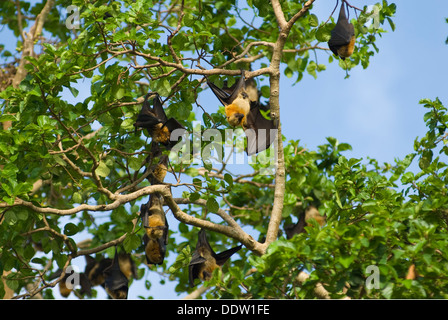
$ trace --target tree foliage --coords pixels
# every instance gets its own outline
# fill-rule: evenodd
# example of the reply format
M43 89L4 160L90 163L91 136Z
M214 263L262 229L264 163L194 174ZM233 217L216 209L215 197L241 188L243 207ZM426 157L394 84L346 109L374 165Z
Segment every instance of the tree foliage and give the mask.
M440 101L422 100L428 132L426 136L415 140L415 152L392 164L379 164L376 160L347 158L344 153L352 147L331 137L315 150L304 149L300 140L283 137L279 128L278 147L263 153L236 173L229 172L226 162L210 163L198 156L192 163L171 163L169 178L163 185L149 185L145 168L151 140L142 130L135 130L133 125L148 91L162 95L167 116L176 118L190 132L229 128L222 108L200 105L206 76L220 86L226 79L231 86L244 68L247 78L255 78L265 101L269 101L273 118L283 122L278 97L285 88L279 88L279 79L285 75L299 83L305 74L316 77L327 68L325 63L337 63L348 72L355 67L367 68L371 57L379 51L374 41L386 31L382 28L385 23L393 29L394 4L384 0L372 12L349 5L357 37L354 55L342 62L330 54L326 45L337 16L332 12L318 17L313 10L313 1L238 1L52 0L37 2L19 0L0 3L1 22L15 37L16 53L4 48L0 53L5 62L1 77L1 116L4 130L0 130L0 267L4 281L0 283L0 296L28 297L38 295L52 299L52 289L63 277L50 281L49 276L58 269L64 269L75 259L87 255L112 256L116 245L131 255L139 269L137 281L158 272L175 281L177 293L198 292L188 286L188 263L195 245L199 228L208 229L208 238L217 252L241 242L245 247L205 284L206 297L217 298L445 298L447 259L443 248L446 243L447 189L446 139L448 114ZM138 218L140 205L156 192L162 193L170 224L167 258L162 266L146 265L142 240L144 231ZM288 239L283 229L294 223L308 206L315 206L328 220L323 227L310 220L305 232ZM376 267L380 287L368 287L370 265ZM268 171L270 163L264 160L275 155L275 171ZM80 19L79 28L67 28L66 21L75 26L77 12ZM417 161L421 172L412 172L408 167ZM210 142L202 140L199 153L208 147ZM79 90L89 84L89 93ZM411 278L410 267L416 270Z

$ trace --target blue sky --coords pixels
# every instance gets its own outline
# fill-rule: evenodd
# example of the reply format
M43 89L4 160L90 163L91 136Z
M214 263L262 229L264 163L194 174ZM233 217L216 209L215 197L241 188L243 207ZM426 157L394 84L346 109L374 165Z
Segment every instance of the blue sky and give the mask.
M313 151L317 146L326 143L326 137L331 136L352 145L353 151L346 152L346 156L366 159L367 156L382 162L393 163L396 158L402 159L409 153L413 152L413 143L416 137L421 137L427 132L423 120L424 108L417 102L424 98L434 99L438 96L444 104L448 106L448 63L448 47L445 43L448 33L448 24L444 21L448 16L448 0L436 0L421 2L405 0L396 0L397 10L394 19L396 30L391 32L389 26L385 25L386 30L390 31L377 40L378 53L370 59L370 65L366 70L359 66L351 70L349 79L344 79L345 71L339 67L337 62L327 65L327 70L318 74L318 79L305 75L301 82L292 87L293 80L282 75L280 97L282 128L287 139L300 139L302 145ZM155 271L146 274L153 285L148 293L141 281L130 286L129 298L133 299L141 295L146 296L150 294L158 299L181 298L174 291L174 284L168 282L163 286L157 285L161 278ZM313 12L322 20L326 20L333 9L334 1L316 0ZM200 98L203 106L219 106L216 99L208 89ZM370 1L353 0L349 3L360 7L378 2ZM329 52L318 52L319 62L327 64ZM84 259L79 257L76 261L83 268ZM172 215L169 218L170 227L176 223ZM99 297L105 298L102 288L98 288ZM84 92L90 92L89 83L85 83L87 87Z

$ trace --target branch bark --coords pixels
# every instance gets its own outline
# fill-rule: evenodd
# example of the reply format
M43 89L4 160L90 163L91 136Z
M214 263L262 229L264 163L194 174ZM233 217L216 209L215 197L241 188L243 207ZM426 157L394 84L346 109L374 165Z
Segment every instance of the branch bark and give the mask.
M291 29L295 22L307 12L312 4L316 0L310 0L306 2L300 11L293 16L290 21L286 21L281 5L279 0L272 0L271 3L279 26L280 32L276 42L273 48L273 53L270 65L270 98L271 118L278 122L277 145L277 160L274 195L274 202L270 220L264 245L264 251L271 243L277 239L283 209L284 193L286 185L285 182L285 167L282 137L280 119L280 104L279 100L280 92L280 65L284 47Z

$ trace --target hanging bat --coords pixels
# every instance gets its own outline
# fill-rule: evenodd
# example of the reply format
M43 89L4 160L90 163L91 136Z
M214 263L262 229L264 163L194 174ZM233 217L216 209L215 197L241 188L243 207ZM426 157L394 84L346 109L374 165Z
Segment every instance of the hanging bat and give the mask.
M145 233L143 237L144 246L145 248L146 260L148 264L155 264L159 265L163 264L166 252L166 246L168 242L168 222L166 218L165 213L163 210L162 201L158 194L151 194L149 202L141 206L140 215L142 219L142 224L145 229Z
M248 155L252 155L267 149L273 142L275 138L275 134L271 134L271 129L278 129L273 120L266 119L262 114L260 110L269 111L269 106L262 105L259 101L259 95L253 79L245 80L244 72L242 69L242 75L238 82L231 87L219 88L207 79L208 85L218 99L225 107L226 118L229 124L234 127L241 126L245 131L247 142L246 151Z
M116 299L127 299L128 293L128 279L123 273L120 268L119 260L119 256L117 251L117 247L115 247L115 255L111 265L107 268L103 272L105 280L104 282L106 291L111 298Z
M151 154L145 159L148 165L145 171L149 170L151 174L147 178L151 185L159 184L163 182L165 178L166 174L168 170L168 162L169 158L168 155L162 153L162 149L160 147L157 143L151 143Z
M211 277L214 270L221 267L233 254L242 248L242 245L240 245L217 254L214 251L211 247L207 239L206 232L202 228L198 235L198 241L195 250L192 255L189 265L189 281L190 287L194 287L194 280L198 278L201 280L209 280Z
M305 233L305 227L309 225L310 219L315 219L321 227L326 223L326 217L320 214L316 207L311 205L304 211L300 214L298 222L295 224L285 226L285 232L287 236L287 239L291 239L295 234Z
M338 19L335 27L331 32L331 37L328 43L330 50L337 56L341 57L342 60L344 60L352 55L354 50L355 38L354 26L349 21L346 15L344 5L344 1L342 1L341 7Z
M154 141L158 143L162 143L169 150L179 141L171 141L171 133L177 129L185 129L176 119L172 118L168 119L163 108L161 97L157 94L153 100L153 108L151 108L147 99L150 94L146 95L140 112L134 125L136 129L139 127L145 128Z

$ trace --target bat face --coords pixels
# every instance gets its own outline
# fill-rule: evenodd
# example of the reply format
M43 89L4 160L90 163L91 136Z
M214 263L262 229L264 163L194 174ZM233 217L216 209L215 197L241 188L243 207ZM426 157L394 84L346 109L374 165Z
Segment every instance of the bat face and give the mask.
M109 267L104 270L105 282L105 288L107 293L114 299L126 299L128 292L128 279L123 273L120 269L119 260L117 250L115 247L115 256L112 263Z
M207 80L208 85L216 96L225 107L225 111L227 120L230 125L234 127L240 126L244 125L246 121L245 116L249 113L250 109L250 103L249 96L246 91L245 85L245 81L244 72L242 72L242 76L236 84L230 88L222 89Z
M217 254L214 251L211 247L207 239L205 231L202 228L198 235L198 241L195 250L192 255L189 266L189 281L190 287L194 287L194 280L198 278L201 280L208 280L211 278L212 274L215 269L220 267L236 252L242 248L241 245L227 250Z
M338 20L335 27L331 33L331 37L328 43L330 49L336 56L340 56L344 60L349 57L353 54L355 41L356 39L354 30L354 26L348 20L346 15L344 6L344 2L342 2Z
M240 126L244 127L246 124L246 117L249 113L250 109L250 103L248 94L245 92L243 90L231 104L225 106L225 111L227 120L230 125L234 127Z

